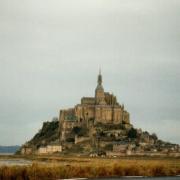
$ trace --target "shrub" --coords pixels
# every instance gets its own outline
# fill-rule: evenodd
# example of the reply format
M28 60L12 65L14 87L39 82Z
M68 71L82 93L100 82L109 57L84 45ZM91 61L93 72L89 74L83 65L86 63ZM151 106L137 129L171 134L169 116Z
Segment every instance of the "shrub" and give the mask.
M128 137L132 139L137 138L137 130L133 128L131 128L128 133Z
M77 135L80 136L85 136L86 135L88 131L87 128L77 127L77 126L72 129L72 133Z

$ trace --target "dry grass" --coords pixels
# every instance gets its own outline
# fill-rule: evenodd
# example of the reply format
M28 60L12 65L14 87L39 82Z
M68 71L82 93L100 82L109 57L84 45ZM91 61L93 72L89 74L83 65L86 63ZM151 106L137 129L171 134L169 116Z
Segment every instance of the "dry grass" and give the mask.
M96 158L92 159L86 158L69 158L53 157L48 160L52 162L44 163L40 162L38 163L34 163L30 166L26 166L0 167L0 179L3 180L43 180L63 178L82 177L99 177L122 176L172 176L180 174L180 160L178 159L159 160L155 159L123 159L101 159Z

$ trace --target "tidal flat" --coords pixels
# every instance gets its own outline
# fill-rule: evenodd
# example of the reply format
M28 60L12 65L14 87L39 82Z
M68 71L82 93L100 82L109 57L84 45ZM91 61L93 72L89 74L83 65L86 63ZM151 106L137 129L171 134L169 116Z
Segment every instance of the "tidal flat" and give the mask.
M0 179L26 179L31 180L35 179L37 180L46 179L53 179L76 178L99 178L116 177L132 176L155 177L162 177L175 176L180 175L180 158L170 157L166 158L142 157L130 157L108 158L92 158L86 157L64 156L0 156ZM12 165L11 161L15 162ZM3 163L7 161L8 163Z

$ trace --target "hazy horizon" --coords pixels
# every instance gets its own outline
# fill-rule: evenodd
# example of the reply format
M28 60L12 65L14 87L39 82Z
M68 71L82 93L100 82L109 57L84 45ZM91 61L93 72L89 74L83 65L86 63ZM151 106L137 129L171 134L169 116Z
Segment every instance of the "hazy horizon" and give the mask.
M141 128L151 133L156 133L160 139L180 144L180 85L179 81L180 73L180 1L176 0L78 0L75 1L71 0L18 0L14 1L6 0L0 0L0 79L1 83L0 88L0 145L20 145L29 140L35 135L41 127L43 122L59 116L59 110L62 109L72 107L80 102L81 97L86 96L94 96L94 91L96 86L99 67L101 67L103 78L103 84L105 91L109 91L116 95L120 104L124 103L126 109L130 114L131 123L137 128Z

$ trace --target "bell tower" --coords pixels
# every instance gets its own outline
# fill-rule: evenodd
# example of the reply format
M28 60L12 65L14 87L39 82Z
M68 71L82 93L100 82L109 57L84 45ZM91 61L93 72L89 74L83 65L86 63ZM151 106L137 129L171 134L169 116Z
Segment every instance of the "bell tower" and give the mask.
M102 79L101 70L99 70L99 73L97 82L97 86L95 90L95 101L96 105L105 105L106 104L105 99L104 89L102 85Z

